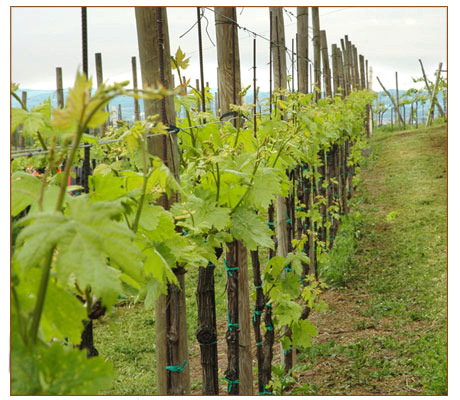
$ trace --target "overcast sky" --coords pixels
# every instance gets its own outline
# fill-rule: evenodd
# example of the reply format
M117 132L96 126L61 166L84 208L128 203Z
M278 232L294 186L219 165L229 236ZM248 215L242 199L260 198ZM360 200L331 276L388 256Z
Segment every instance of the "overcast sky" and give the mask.
M426 72L431 78L440 61L446 64L447 20L446 8L426 7L320 7L320 27L326 30L329 49L332 43L340 44L340 39L346 34L368 60L374 71L373 89L381 90L374 76L379 76L386 88L395 87L395 71L399 71L399 88L406 89L412 86L411 77L420 76L419 57L424 63ZM22 88L55 89L55 70L58 66L63 68L64 87L71 86L77 70L81 65L81 9L77 7L49 7L45 8L23 7L12 7L11 49L12 53L12 81L20 84ZM138 56L136 26L133 8L107 7L89 7L88 12L88 34L89 74L95 76L95 52L102 52L104 80L131 80L131 56ZM196 8L168 8L169 30L172 53L180 46L191 59L190 67L184 74L194 82L199 75L197 26L184 36L180 38L196 21ZM264 36L269 37L269 12L267 7L238 7L238 24ZM242 83L249 86L252 82L252 34L239 30ZM217 65L216 50L205 32L206 20L203 19L203 37L205 70L204 77L214 89L217 85L216 70ZM257 38L257 64L258 84L262 90L268 90L268 42ZM285 14L286 43L289 48L296 32L296 19ZM214 13L210 10L205 10L205 15L209 22L208 33L215 44ZM285 8L295 15L296 7Z

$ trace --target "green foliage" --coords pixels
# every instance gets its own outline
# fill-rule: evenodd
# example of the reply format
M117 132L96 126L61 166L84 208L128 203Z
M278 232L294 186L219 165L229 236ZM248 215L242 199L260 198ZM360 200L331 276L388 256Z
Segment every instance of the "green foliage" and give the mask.
M66 346L59 342L55 342L50 345L25 346L21 339L13 335L11 346L11 361L12 395L90 395L110 385L114 375L112 367L100 358L96 357L88 359L85 352Z
M14 291L19 335L26 353L35 355L40 342L40 350L69 360L75 358L75 387L53 384L55 377L49 376L46 387L35 388L32 378L30 392L69 393L81 390L79 381L85 379L78 371L87 368L76 354L43 345L51 340L77 341L82 328L80 321L98 299L110 310L126 287L150 309L159 295L166 292L167 284L176 284L175 267L194 268L217 262L214 250L233 240L241 240L249 250L274 248L272 233L266 222L267 208L280 196L285 196L293 189L287 174L303 162L309 166L308 176L317 180L321 178L319 168L323 162L318 154L347 139L354 144L348 164L358 165L363 144L361 137L366 105L371 102L373 95L366 91L351 94L347 99L325 99L313 104L311 95L276 91L274 114L258 120L259 132L253 132L252 105L231 106L236 115L232 122L218 122L215 116L194 109L202 94L193 89L187 96L180 86L175 92L176 108L185 110L186 118L178 123L180 184L162 161L149 153L148 134L165 134L168 141L173 142L165 127L155 115L130 127L126 124L110 129L107 136L118 141L111 146L99 146L91 136L85 134L88 128L97 128L108 118L103 108L115 96L121 94L158 99L174 93L161 87L133 92L125 88L126 82L110 86L102 85L91 96L91 81L78 73L64 109L52 110L49 102L30 111L22 109L13 111L14 128L22 124L28 134L50 149L46 162L47 174L39 179L24 172L16 172L13 177L14 216L30 205L31 213L17 223L19 228L13 251ZM286 326L293 330L290 338L283 334L283 346L308 347L317 331L309 321L300 319L304 307L321 310L326 306L317 298L324 285L309 277L302 283L299 278L304 265L311 261L301 250L303 238L293 243L295 249L285 257L273 257L263 272L263 288L272 305L276 329ZM72 164L80 151L77 146L83 141L90 142L100 163L89 180L89 193L72 198L66 185ZM172 62L182 84L181 71L188 67L189 60L179 48ZM311 209L300 217L321 221L320 207L326 199L319 197L314 199ZM70 322L60 309L61 304L73 311L79 322ZM166 210L157 203L165 194L173 204ZM65 158L67 166L63 172L56 174L56 168ZM109 375L101 372L101 382L95 378L93 390ZM13 389L27 392L24 381ZM54 308L48 301L54 295L59 303ZM58 138L63 145L60 152L54 151ZM73 292L83 298L84 305L75 300ZM204 101L213 99L208 90ZM210 124L198 129L204 119ZM321 246L317 243L321 258Z

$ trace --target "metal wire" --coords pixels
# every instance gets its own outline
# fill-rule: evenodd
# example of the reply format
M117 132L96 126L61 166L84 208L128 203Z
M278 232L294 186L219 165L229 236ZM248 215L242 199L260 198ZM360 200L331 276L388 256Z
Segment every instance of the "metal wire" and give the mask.
M49 150L43 150L39 148L34 148L30 149L24 149L13 151L11 154L11 159L23 157L31 157L37 155L49 154ZM205 123L191 126L187 127L180 127L172 126L170 131L167 132L171 133L176 133L180 130L185 131L192 129L203 127L212 124L221 124L232 121L238 118L237 116L229 119L225 121L212 121ZM102 145L114 143L118 142L122 140L120 137L115 139L110 139L98 141L96 145ZM83 143L78 146L80 148L92 147L94 145L90 143ZM155 134L148 134L147 137L166 136L160 132ZM61 150L62 146L58 146L53 149L56 150Z

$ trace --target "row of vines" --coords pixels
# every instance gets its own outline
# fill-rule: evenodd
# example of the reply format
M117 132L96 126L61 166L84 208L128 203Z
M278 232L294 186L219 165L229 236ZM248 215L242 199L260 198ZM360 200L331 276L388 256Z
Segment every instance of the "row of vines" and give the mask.
M161 295L167 295L166 310L168 316L167 354L168 394L181 394L189 392L180 377L191 366L178 347L182 307L179 294L186 284L197 288L199 326L196 334L201 350L203 373L203 394L219 394L218 378L228 382L228 394L239 394L240 370L238 279L248 279L240 275L241 258L249 259L253 274L251 318L257 351L258 394L280 394L271 377L275 340L283 346L285 374L294 367L295 348L307 348L318 332L308 319L309 312L326 308L318 296L324 286L319 280L318 268L333 243L354 188L362 150L366 147L366 125L373 94L366 90L351 92L347 97L337 96L314 101L314 95L275 89L267 114L253 114L253 105L233 105L229 121L198 109L202 94L181 85L171 91L163 87L130 90L125 83L99 86L93 93L91 80L79 72L63 108L53 108L48 101L30 110L25 105L12 111L12 133L22 124L22 133L45 151L43 155L12 160L12 190L11 359L12 393L17 394L93 394L110 384L115 372L98 354L92 343L92 321L113 308L121 297L133 292L149 311ZM176 110L185 110L186 117L172 126L165 125L158 114L130 126L124 123L104 133L111 143L101 144L89 132L105 122L107 102L121 94L149 100L174 99ZM226 372L219 378L214 283L214 268L226 269L228 307L226 336L228 361ZM164 141L166 148L179 145L178 180L160 157L152 155L152 139ZM287 225L287 255L280 255L279 220ZM173 61L179 76L188 67L183 53L179 51ZM81 180L74 183L76 166L86 169L87 189ZM184 279L190 269L199 269L199 283ZM281 215L276 205L279 197L286 199L286 215ZM83 165L90 148L92 164ZM212 95L207 91L203 99L212 102Z

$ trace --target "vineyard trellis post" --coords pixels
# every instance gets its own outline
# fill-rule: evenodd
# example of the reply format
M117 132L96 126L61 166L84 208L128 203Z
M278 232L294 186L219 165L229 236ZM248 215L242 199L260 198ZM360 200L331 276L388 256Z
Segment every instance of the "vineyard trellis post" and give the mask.
M103 80L102 56L101 53L95 53L96 78L97 85L98 89L102 84ZM106 123L102 124L100 128L100 134L103 135L107 126L107 120Z
M427 127L430 126L434 117L434 105L440 103L437 103L437 99L436 98L441 74L442 66L442 62L441 62L438 69L434 86L431 96L430 101L430 105L427 122L426 125Z
M57 97L57 106L60 108L64 108L64 100L63 85L62 72L62 68L57 66L56 71L56 85L57 91L56 89Z
M358 90L362 89L361 85L360 74L360 67L359 63L357 47L354 45L352 46L353 50L353 61L355 69L355 73L356 87Z
M184 271L182 267L177 266L174 270L179 283L180 289L173 285L168 285L168 294L160 296L155 305L157 366L157 393L162 395L175 394L190 394L190 371L188 361L188 352L185 301ZM151 87L160 82L167 88L172 89L172 77L167 16L165 7L135 7L135 11L139 50L142 80L143 87ZM178 180L179 178L179 161L177 139L173 134L149 138L149 152L160 157ZM158 101L144 100L145 117L159 114L163 123L175 124L175 118L174 99L170 96ZM169 200L165 195L160 198L159 202L165 209L169 209L171 203L178 199L178 195L174 194ZM166 370L166 366L180 366L184 369Z
M272 29L273 65L274 87L278 89L286 89L287 87L285 33L284 26L283 9L279 7L270 7L270 15L272 20L271 25ZM278 245L277 250L277 255L281 257L286 257L289 251L290 244L288 228L288 214L287 199L282 196L277 196L276 201L276 213L277 241ZM294 364L293 356L295 352L291 349L285 353L281 347L281 361L285 366L285 372L288 372Z
M420 67L421 65L422 74L426 87L427 90L430 97L431 99L432 95L432 90L430 86L427 78L425 72L423 64L421 59L419 59ZM445 114L444 111L438 101L436 97L435 98L435 102L439 112L442 117L445 118Z
M19 146L21 149L25 148L25 138L23 134L22 133L19 137ZM22 91L21 95L21 99L24 106L27 107L27 93L26 91Z
M337 46L336 44L332 44L331 48L332 62L332 68L333 86L334 96L337 96L339 93L339 78L338 67Z
M320 43L320 32L319 11L318 7L312 7L312 19L313 35L312 42L313 40L314 58L314 91L315 95L314 97L316 101L321 97L321 76Z
M340 39L341 47L341 52L342 60L341 62L343 70L344 86L344 97L348 95L350 92L350 82L349 67L347 53L347 49L345 39Z
M400 118L398 121L398 130L402 129L401 128L401 122L405 125L404 119L403 118L400 112L399 92L398 81L398 73L396 70L395 74L396 90L396 106L398 110L398 115L399 113Z
M308 53L309 44L308 7L297 7L297 35L298 41L297 45L298 61L298 86L299 92L304 93L308 93L308 59L309 51Z
M137 72L137 65L136 58L134 55L131 59L132 70L133 82L133 89L136 90L138 89ZM134 118L135 122L140 120L140 107L138 98L134 97Z
M359 55L360 76L361 82L361 90L367 89L366 88L366 83L365 64L364 57L363 55Z
M249 297L247 262L247 251L241 241L235 240L228 244L228 249L226 257L226 262L229 268L239 268L228 275L228 312L229 324L226 336L228 348L228 366L224 376L229 384L229 394L252 395L252 362L251 351ZM236 7L215 7L216 40L218 63L218 78L220 102L220 108L222 115L230 111L230 104L239 104L239 93L241 89L241 83L239 49Z
M380 85L391 101L393 105L396 114L397 112L399 120L397 121L399 122L398 129L400 126L400 121L401 123L403 119L398 106L397 105L396 101L389 91L385 88L379 78L380 77L376 77L376 78Z
M323 72L324 84L324 91L326 97L332 97L331 75L330 70L328 50L326 31L321 29L320 34L320 42L322 57Z

